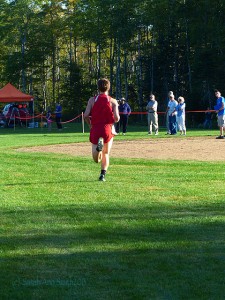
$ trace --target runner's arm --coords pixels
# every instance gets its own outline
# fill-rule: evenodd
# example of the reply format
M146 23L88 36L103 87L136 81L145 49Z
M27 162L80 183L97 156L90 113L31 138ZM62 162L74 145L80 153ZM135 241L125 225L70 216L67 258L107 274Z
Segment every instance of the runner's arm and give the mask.
M94 98L92 98L94 97L90 98L86 107L86 109L84 113L84 119L86 123L90 126L91 126L90 115L91 115L91 111L93 106Z
M117 123L120 119L119 111L118 106L118 104L116 100L111 98L112 108L115 122Z

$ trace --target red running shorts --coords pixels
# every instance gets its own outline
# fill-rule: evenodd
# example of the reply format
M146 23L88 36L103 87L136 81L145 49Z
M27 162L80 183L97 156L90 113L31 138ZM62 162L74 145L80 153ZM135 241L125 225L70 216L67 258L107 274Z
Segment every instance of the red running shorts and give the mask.
M91 127L90 134L90 142L97 145L98 141L98 140L101 136L104 140L104 143L108 143L114 136L114 134L112 134L112 124L96 124Z

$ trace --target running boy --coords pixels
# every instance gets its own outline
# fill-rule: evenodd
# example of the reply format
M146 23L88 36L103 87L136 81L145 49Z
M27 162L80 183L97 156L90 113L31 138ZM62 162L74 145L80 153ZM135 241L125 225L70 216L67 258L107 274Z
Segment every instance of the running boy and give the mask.
M110 89L110 83L108 79L104 78L99 80L97 84L99 93L96 97L91 97L88 102L84 115L84 119L90 127L90 141L92 144L92 154L93 158L96 163L101 162L101 173L99 179L101 181L105 181L105 177L107 170L109 166L109 156L113 141L114 134L112 132L114 122L118 122L120 118L117 101L109 96L108 93Z

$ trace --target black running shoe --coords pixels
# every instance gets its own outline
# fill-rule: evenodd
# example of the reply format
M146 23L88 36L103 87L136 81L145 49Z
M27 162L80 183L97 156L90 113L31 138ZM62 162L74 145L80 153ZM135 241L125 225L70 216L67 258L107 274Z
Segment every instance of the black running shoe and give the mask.
M216 139L224 139L224 136L220 136L222 135L218 136L217 135Z
M98 144L97 145L96 150L99 152L103 150L104 142L103 138L101 136L98 140Z
M106 175L101 174L99 178L99 181L106 181L105 176Z

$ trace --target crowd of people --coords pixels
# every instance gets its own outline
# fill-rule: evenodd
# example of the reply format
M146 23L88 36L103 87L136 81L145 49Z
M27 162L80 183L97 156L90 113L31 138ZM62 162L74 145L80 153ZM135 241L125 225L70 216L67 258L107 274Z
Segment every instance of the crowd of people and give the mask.
M167 101L167 107L165 113L166 127L168 135L176 135L179 131L181 135L186 135L185 112L186 105L185 100L183 96L179 96L176 101L173 91L169 91ZM116 100L120 117L120 120L112 126L112 133L115 135L122 133L124 136L127 132L128 120L131 113L131 108L126 99L123 96L120 100ZM148 134L151 135L153 134L158 135L159 134L158 113L158 102L157 102L154 94L150 94L148 103L146 107L147 113ZM214 109L217 114L218 125L220 129L220 134L216 139L221 139L225 138L223 132L224 134L225 120L225 99L221 96L221 92L215 89L215 95L217 99L217 103ZM57 128L60 132L62 129L62 107L60 103L57 103L54 113L55 113L55 120ZM206 129L212 129L212 118L213 116L212 111L209 106L205 113L205 120L202 126ZM47 126L50 132L53 123L51 110L48 106L46 113Z
M62 129L62 106L60 102L59 101L56 105L54 113L55 118L55 122L58 130L61 131ZM53 116L52 112L50 107L48 106L47 108L45 117L47 125L48 130L50 131L52 130Z
M168 103L167 108L165 113L166 121L167 134L172 135L176 135L179 131L181 135L186 135L185 114L185 110L186 106L184 97L179 96L176 102L174 94L172 91L169 91L168 96ZM158 103L155 98L154 94L150 94L150 99L145 109L148 111L148 134L152 134L153 129L156 135L158 135L159 126L158 125L158 117L157 113ZM215 138L219 139L225 139L224 133L225 123L225 99L221 96L221 92L215 89L215 97L217 98L217 102L214 108L217 115L217 120L218 126L220 130L220 135ZM212 129L212 111L209 106L205 114L205 120L203 124L204 128Z
M185 114L185 106L186 106L184 97L180 96L176 102L175 97L172 91L171 90L168 94L168 103L165 115L166 116L166 120L167 134L173 135L177 134L178 129L180 133L182 135L186 135ZM150 99L146 107L146 109L148 113L148 134L151 135L154 129L155 136L156 135L158 135L159 128L158 121L158 115L157 113L158 103L155 98L155 95L151 94L150 95Z

